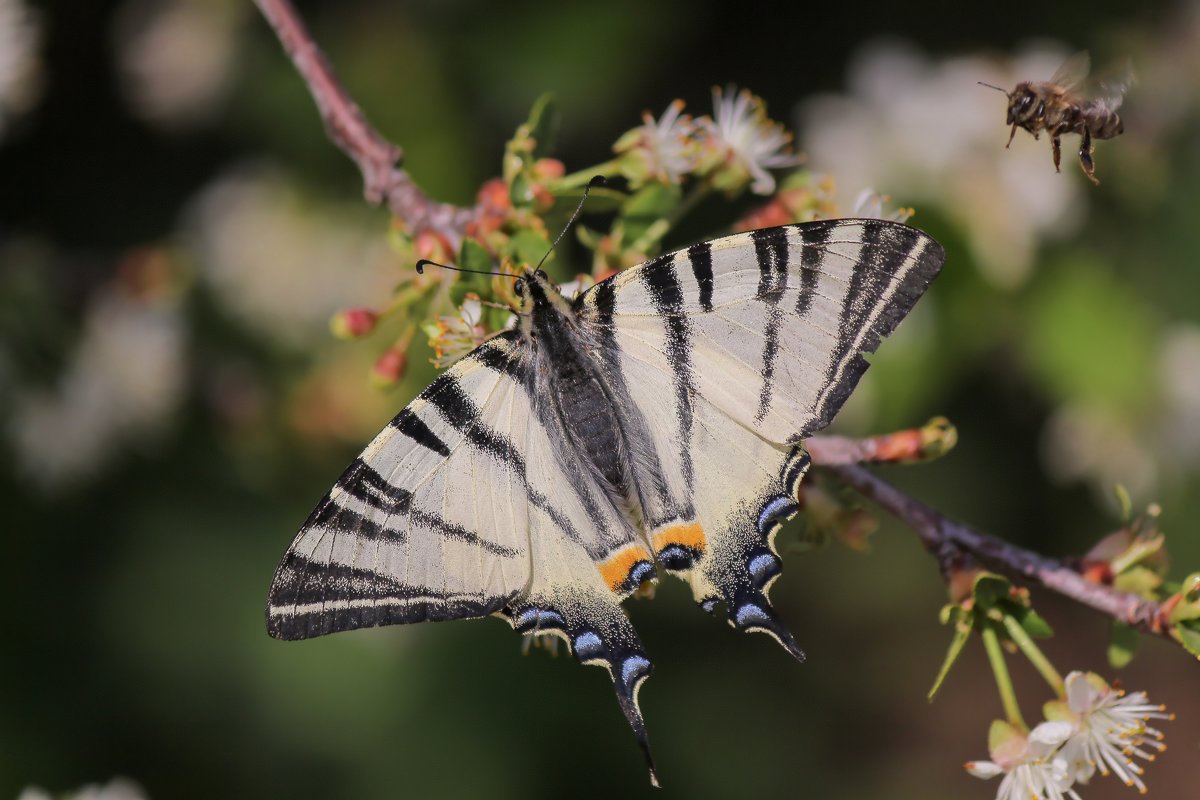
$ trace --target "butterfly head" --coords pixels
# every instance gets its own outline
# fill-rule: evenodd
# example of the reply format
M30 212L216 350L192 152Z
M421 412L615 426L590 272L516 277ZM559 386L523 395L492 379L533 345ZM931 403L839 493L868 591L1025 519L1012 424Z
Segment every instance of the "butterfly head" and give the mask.
M532 316L540 310L547 311L553 309L563 313L570 312L570 305L542 268L527 271L514 283L513 290L520 303L518 311L522 316Z

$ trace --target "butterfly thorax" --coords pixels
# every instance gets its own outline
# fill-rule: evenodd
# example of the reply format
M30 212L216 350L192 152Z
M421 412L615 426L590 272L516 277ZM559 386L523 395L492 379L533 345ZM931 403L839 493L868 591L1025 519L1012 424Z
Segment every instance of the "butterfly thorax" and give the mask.
M628 452L623 431L613 411L614 401L597 362L590 353L589 334L566 299L543 277L530 275L526 281L524 291L528 315L522 319L521 331L532 356L538 402L551 409L574 452L604 484L611 496L629 510L632 503L630 469L625 457Z

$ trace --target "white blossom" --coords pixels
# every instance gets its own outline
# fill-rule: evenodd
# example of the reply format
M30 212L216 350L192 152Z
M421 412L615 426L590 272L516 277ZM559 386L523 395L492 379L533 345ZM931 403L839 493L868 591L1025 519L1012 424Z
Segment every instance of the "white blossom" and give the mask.
M1053 721L1039 724L1025 737L1016 734L991 753L992 760L968 762L965 767L969 773L982 779L989 779L1003 775L996 796L997 800L1082 800L1071 787L1073 781L1067 762L1058 751L1072 733L1073 727L1069 722Z
M681 113L684 107L682 100L672 102L657 121L647 111L643 116L644 123L638 130L640 134L640 145L646 156L650 170L659 179L669 183L679 183L683 176L692 170L696 164L697 150L693 135L697 125L690 117Z
M1172 719L1163 706L1150 703L1144 691L1128 693L1110 686L1095 674L1076 671L1066 677L1067 708L1075 730L1061 751L1075 780L1085 784L1098 769L1103 776L1114 774L1127 785L1144 793L1148 790L1142 779L1144 768L1134 761L1134 757L1147 761L1154 761L1157 752L1165 750L1162 733L1147 723L1154 719Z
M769 119L762 100L746 90L734 93L731 88L728 94L719 88L713 88L714 118L700 121L710 135L712 142L726 147L733 156L747 171L753 179L750 190L761 195L771 195L775 188L775 180L767 169L796 166L800 158L786 150L792 138L782 125Z

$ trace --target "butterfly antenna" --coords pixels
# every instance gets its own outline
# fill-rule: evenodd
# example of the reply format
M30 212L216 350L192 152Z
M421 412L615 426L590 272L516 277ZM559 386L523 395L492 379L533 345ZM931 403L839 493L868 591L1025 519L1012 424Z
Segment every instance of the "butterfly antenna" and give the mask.
M1007 96L1011 95L1007 90L995 85L981 81L976 81L979 85L994 89L1003 93Z
M607 179L602 175L596 175L591 178L585 187L581 198L574 212L547 252L538 263L535 269L539 269L552 252L553 252L565 234L572 226L581 212L590 192L593 187L607 185Z
M421 259L416 263L415 268L418 274L424 274L424 269L426 265L433 266L456 271L463 272L516 278L518 276L503 272L468 269L445 264L426 259Z

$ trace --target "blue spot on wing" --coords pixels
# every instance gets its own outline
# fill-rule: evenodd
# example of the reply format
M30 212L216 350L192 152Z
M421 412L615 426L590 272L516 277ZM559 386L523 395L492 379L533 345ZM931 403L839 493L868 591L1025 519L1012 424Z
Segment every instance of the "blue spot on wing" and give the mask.
M751 603L746 603L737 608L735 620L738 626L742 628L758 625L770 625L773 621L769 615L762 608L755 604Z
M779 519L788 517L798 510L797 504L790 498L783 496L776 496L766 503L758 516L757 525L759 532L765 536Z
M576 657L580 660L587 660L600 654L604 648L603 642L599 635L592 631L585 631L574 638L573 645Z
M638 655L633 655L626 659L621 666L621 677L623 682L627 685L632 685L636 679L645 675L648 671L651 665L648 659Z

